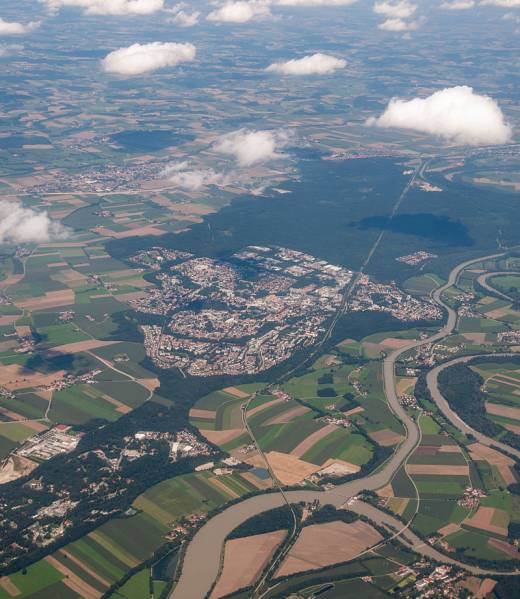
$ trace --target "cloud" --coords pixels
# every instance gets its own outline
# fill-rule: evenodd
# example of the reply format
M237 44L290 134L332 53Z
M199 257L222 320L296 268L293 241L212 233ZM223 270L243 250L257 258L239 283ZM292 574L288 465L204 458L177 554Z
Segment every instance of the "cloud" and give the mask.
M506 122L503 114L496 101L487 96L476 94L470 86L458 86L438 91L427 97L408 100L393 98L389 103L384 113L379 118L371 117L366 124L372 126L408 129L431 134L457 144L474 146L483 145L505 144L511 140L512 129Z
M0 17L0 35L22 35L30 32L36 29L40 26L41 22L37 21L33 21L26 24L21 23L17 22L10 22L5 20Z
M306 56L300 59L292 59L285 62L276 62L267 67L266 71L270 72L274 72L287 75L300 75L323 74L331 73L346 66L346 61L323 53L314 53L316 54Z
M482 0L479 4L484 5L495 6L505 8L520 8L520 0Z
M0 57L6 57L23 50L24 46L23 45L15 44L0 44Z
M25 208L18 203L0 200L0 244L38 243L42 243L57 239L63 239L67 237L68 233L61 223L51 220L46 212L39 212L29 208Z
M237 1L229 1L214 10L208 14L207 19L211 21L231 23L243 23L248 22L254 19L258 19L271 16L269 5L268 1L255 0L247 2L241 0Z
M175 15L167 21L173 23L182 27L191 27L196 25L199 21L200 11L187 12L183 9L189 8L189 5L183 2L173 6L171 11Z
M326 6L347 6L355 3L358 0L274 0L274 3L281 6L303 7Z
M170 43L152 42L154 43L142 44L137 43L125 48L121 48L110 53L102 60L102 64L103 68L106 72L129 76L141 74L154 71L162 68L174 66L182 62L190 61L194 59L196 54L196 50L195 46L189 43Z
M443 2L439 7L444 10L465 10L473 8L475 5L475 0L454 0L450 1Z
M415 21L405 21L400 18L389 18L382 23L377 26L380 30L392 32L400 32L413 31L418 29L423 23L425 19L419 19Z
M116 16L135 15L148 15L163 9L164 7L164 0L39 0L46 5L51 13L56 13L63 7L76 7L84 9L85 14L92 15L112 15Z
M405 19L413 15L417 9L417 5L410 3L406 0L403 0L393 3L385 1L376 2L373 7L373 13L380 14L393 18Z
M167 178L170 183L179 188L188 191L198 191L208 186L217 186L222 187L230 184L231 180L230 176L217 172L213 169L188 169L189 162L184 161L179 163L174 163L162 171L161 176Z
M279 151L287 145L288 141L288 136L286 132L282 131L270 131L262 130L254 131L246 129L241 129L222 136L213 144L213 148L217 153L234 156L238 163L242 167L246 167L285 157Z

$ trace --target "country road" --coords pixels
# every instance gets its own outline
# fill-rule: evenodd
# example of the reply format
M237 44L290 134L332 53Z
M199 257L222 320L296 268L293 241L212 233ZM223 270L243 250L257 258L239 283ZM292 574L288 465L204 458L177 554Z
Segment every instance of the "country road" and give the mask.
M258 495L233 505L209 520L195 535L187 549L180 578L170 595L170 599L203 599L209 591L218 574L222 548L226 537L235 528L254 515L281 505L287 500L293 502L318 500L322 503L329 503L338 507L364 489L375 490L388 484L395 473L413 451L420 439L420 430L415 420L411 418L398 401L398 395L395 384L395 363L401 355L415 348L441 340L452 333L457 323L457 312L442 300L442 294L456 283L462 271L473 264L503 256L504 252L465 261L452 269L446 283L433 292L432 299L447 312L447 319L438 332L425 339L414 340L405 346L393 351L384 359L383 370L384 390L390 407L406 428L406 438L379 472L339 485L328 491L287 491L284 498L280 493ZM492 571L471 567L448 558L423 542L407 528L406 536L410 539L415 550L424 555L445 562L456 563L474 573L492 574ZM370 512L370 517L375 521L402 528L402 524L387 514L358 500L350 509L362 513Z

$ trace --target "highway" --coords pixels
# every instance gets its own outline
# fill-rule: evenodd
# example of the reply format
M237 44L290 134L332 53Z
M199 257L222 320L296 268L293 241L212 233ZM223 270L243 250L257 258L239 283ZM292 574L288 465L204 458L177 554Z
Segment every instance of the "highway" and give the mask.
M420 430L417 424L400 405L395 384L395 363L402 354L423 345L439 341L453 332L457 323L457 312L443 301L441 294L456 283L462 271L475 263L500 257L503 252L466 261L458 265L450 272L447 282L433 292L432 299L447 312L447 319L438 332L425 339L414 340L405 346L391 352L383 361L384 390L390 407L406 428L406 438L378 473L342 484L328 491L287 491L283 497L280 493L261 494L232 505L211 519L197 532L187 548L180 579L170 595L170 599L204 599L218 575L221 552L226 536L235 528L254 515L282 505L288 500L292 502L311 502L315 500L340 506L364 489L376 490L389 483L397 470L403 464L419 442ZM379 522L402 528L402 524L387 514L360 501L356 501L350 508L360 513L370 512L370 517ZM446 557L424 543L408 529L405 536L413 540L413 548L422 554L449 563L458 563ZM493 574L488 570L473 568L459 562L459 565L474 573Z

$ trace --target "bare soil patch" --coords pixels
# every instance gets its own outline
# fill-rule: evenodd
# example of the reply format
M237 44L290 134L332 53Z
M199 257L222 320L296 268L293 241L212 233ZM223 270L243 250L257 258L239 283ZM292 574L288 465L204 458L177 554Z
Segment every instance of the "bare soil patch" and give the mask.
M282 402L283 400L277 398L270 401L261 404L247 411L247 416L248 418L259 412L260 412L266 409L271 406Z
M74 591L79 594L79 596L85 599L98 599L104 594L88 584L73 572L52 556L47 556L45 559L57 570L66 576L62 580L63 583Z
M486 344L486 333L478 332L471 332L469 333L463 333L462 336L469 341L476 344L481 345Z
M6 576L0 578L0 585L10 596L15 597L22 594L21 590Z
M0 316L0 326L8 326L14 324L21 316L20 314L17 314L13 315L6 315Z
M17 300L16 305L27 310L41 310L73 304L75 296L72 289L47 292L42 296L18 301Z
M78 353L83 351L87 351L111 345L119 342L115 341L105 341L92 339L76 342L75 342L58 346L52 348L52 352L64 354Z
M519 559L520 555L517 548L509 544L508 542L499 540L499 539L490 538L488 541L488 545L493 549L498 550L515 559Z
M520 408L516 408L489 402L486 402L486 410L489 414L496 415L516 420L520 420Z
M468 450L470 451L470 457L475 460L482 460L486 461L491 465L495 465L507 486L516 482L516 478L512 470L515 463L513 459L506 456L500 452L492 448L479 443L475 443L468 446Z
M156 236L160 236L165 234L165 231L156 227L150 226L145 226L123 231L119 231L117 232L105 227L97 227L92 229L92 231L104 236L112 237L118 239L130 237L135 236L145 236L149 235Z
M32 387L47 385L63 377L66 371L62 370L49 374L45 374L25 368L19 365L14 364L5 366L0 369L0 385L11 391Z
M201 434L205 437L212 443L219 446L227 443L233 440L243 434L244 429L230 429L221 431L207 430L200 430Z
M308 526L304 528L278 571L276 575L281 577L298 572L317 569L327 566L351 560L363 551L381 541L383 537L367 523L359 520L353 523L335 522Z
M192 408L189 412L189 416L195 418L214 419L216 414L216 412L215 411L200 409Z
M445 526L439 529L438 533L443 537L450 535L456 532L460 529L460 525L455 523L450 523Z
M380 445L385 447L394 445L398 443L402 440L402 436L395 432L390 429L383 429L368 434L374 440Z
M228 394L238 398L244 398L244 399L250 396L250 394L243 391L235 387L231 386L232 387L227 387L222 390L227 393L229 393Z
M507 517L506 513L495 508L480 506L475 514L470 517L465 519L463 523L469 526L507 537L508 532L506 526L503 526L493 523L496 513L499 517L501 512Z
M329 434L336 430L336 426L332 424L328 424L310 435L296 446L291 452L292 456L300 457L313 447L316 443Z
M154 377L155 378L143 378L137 379L137 382L141 385L148 389L148 390L153 391L160 386L160 383L159 379Z
M38 467L38 464L22 456L11 455L0 469L0 484L10 482L28 475L35 469Z
M358 406L356 407L351 409L346 412L344 412L345 416L350 416L355 414L360 413L365 411L364 407L360 406Z
M287 534L285 530L267 533L228 541L225 546L223 571L209 599L217 599L252 584L256 581L276 550Z

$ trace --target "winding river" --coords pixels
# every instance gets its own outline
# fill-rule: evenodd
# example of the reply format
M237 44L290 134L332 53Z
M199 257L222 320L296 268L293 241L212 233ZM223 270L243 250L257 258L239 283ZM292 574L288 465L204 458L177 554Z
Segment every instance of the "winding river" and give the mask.
M387 485L420 441L421 435L419 425L400 405L395 384L395 364L399 357L412 349L441 340L452 333L457 323L457 312L443 301L442 296L445 291L456 283L463 270L476 263L497 258L505 254L499 253L462 262L451 271L447 282L432 293L433 300L447 312L447 319L439 331L427 338L412 341L405 346L393 351L384 359L383 366L384 389L389 406L406 428L406 438L391 457L377 473L339 485L328 491L318 491L306 490L285 492L286 498L291 502L311 502L317 499L322 503L329 503L338 507L364 489L375 490ZM180 579L170 595L170 599L204 599L218 575L222 549L225 539L230 532L246 520L264 511L283 505L285 500L280 493L266 493L235 503L208 521L194 536L187 549ZM446 563L455 563L476 574L493 574L493 571L465 565L450 559L425 543L407 528L405 537L399 539L419 553ZM392 526L398 530L404 530L402 522L364 502L356 501L349 509L368 516L376 522ZM449 408L437 389L434 398L445 415L463 432L467 432L462 426L467 426L453 413L454 421L449 415ZM433 369L428 383L435 390L436 378L441 368L450 366L454 361ZM485 438L486 444L500 445L493 440ZM478 433L467 427L471 433L481 440ZM464 357L456 360L460 361L472 359ZM512 449L505 446L508 452Z

